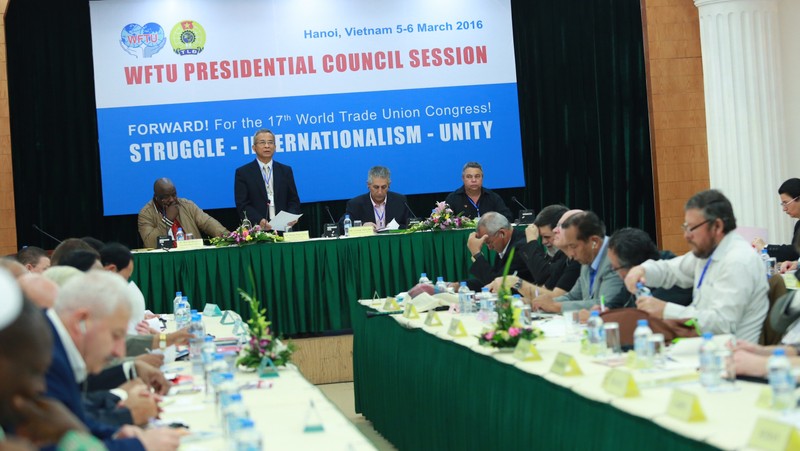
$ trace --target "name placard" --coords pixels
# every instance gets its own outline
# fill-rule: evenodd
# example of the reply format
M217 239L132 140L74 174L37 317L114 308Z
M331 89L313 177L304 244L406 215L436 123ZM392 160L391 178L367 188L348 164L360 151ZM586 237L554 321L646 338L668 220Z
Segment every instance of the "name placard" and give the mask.
M301 242L310 240L309 233L306 229L306 231L286 232L283 234L284 242Z
M679 420L687 422L701 422L706 420L706 417L701 406L697 395L683 390L674 390L669 403L667 411L668 415Z
M460 319L456 318L452 318L450 325L448 329L448 335L455 337L466 337L467 335L466 331L463 324Z
M395 311L400 310L400 307L396 301L395 297L387 297L382 307L383 311Z
M351 227L349 230L349 237L356 237L371 236L375 234L374 228L371 226L361 226L357 227Z
M415 306L409 302L404 304L403 317L409 319L417 319L419 318L419 314Z
M427 326L441 326L442 322L437 312L433 310L431 310L427 312L427 314L424 323Z
M632 374L628 371L617 369L611 369L606 375L602 385L605 391L613 395L621 397L636 397L640 396L640 392Z
M177 241L178 245L177 244L177 249L182 250L188 250L202 248L203 246L203 239L193 239L191 240L185 240Z
M756 423L748 445L753 448L770 451L776 451L795 450L800 449L800 434L794 426L771 419L765 418L759 418Z
M542 359L537 349L533 343L529 340L525 339L520 339L512 354L514 358L523 361L537 361Z
M552 365L550 371L555 374L563 376L579 376L583 374L577 362L572 355L561 352L559 352Z
M222 314L221 310L218 305L212 303L208 303L204 305L203 315L206 316L214 317L218 316L222 316Z

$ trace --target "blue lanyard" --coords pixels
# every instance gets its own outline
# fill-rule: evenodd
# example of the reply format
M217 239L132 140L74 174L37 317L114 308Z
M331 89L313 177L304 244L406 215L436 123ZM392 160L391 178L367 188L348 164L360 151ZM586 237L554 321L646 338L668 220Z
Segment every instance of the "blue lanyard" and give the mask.
M378 226L382 228L384 226L383 221L384 223L385 211L385 203L384 205L382 214L378 211L380 210L378 207L374 206L373 207L375 214L376 218L378 218Z
M480 209L478 204L476 204L467 194L467 198L468 200L476 210L477 214L476 217L480 217Z
M269 183L270 183L272 174L271 169L269 166L265 166L266 170L265 171L261 171L262 177L265 182L265 186L268 192L270 192ZM265 174L265 172L269 171L269 179Z
M712 259L710 255L704 267L698 282L696 289L699 290L702 285L706 272L712 260Z

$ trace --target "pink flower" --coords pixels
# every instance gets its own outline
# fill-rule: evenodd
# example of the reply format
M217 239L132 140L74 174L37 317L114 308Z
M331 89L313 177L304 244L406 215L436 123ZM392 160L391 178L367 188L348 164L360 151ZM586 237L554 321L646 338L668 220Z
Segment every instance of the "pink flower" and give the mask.
M489 331L484 334L484 338L487 340L492 340L492 339L494 335L494 331Z
M246 238L249 234L249 231L246 229L245 228L242 234L242 236Z
M508 330L508 332L511 337L516 337L518 334L519 336L520 331L519 329L514 327L510 327Z

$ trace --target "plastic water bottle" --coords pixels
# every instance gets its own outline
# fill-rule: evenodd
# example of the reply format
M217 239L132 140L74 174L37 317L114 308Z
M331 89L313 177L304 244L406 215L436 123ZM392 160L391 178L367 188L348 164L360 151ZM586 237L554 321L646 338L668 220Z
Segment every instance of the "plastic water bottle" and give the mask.
M175 297L173 301L173 317L177 322L178 315L178 311L179 303L181 302L182 298L182 293L181 291L177 291Z
M183 230L180 226L177 230L176 237L176 241L184 241L185 237Z
M792 372L791 365L782 348L777 348L768 361L768 378L772 394L772 408L776 410L788 411L794 409L796 404L794 393L796 382Z
M262 442L260 434L255 430L254 423L251 419L241 419L235 435L235 451L262 451Z
M209 335L206 335L201 349L201 353L203 366L204 370L214 359L214 354L216 354L218 350L215 342L213 337Z
M206 336L205 327L203 323L201 314L196 313L191 316L191 322L188 330L193 336L190 340L189 353L193 374L203 374L203 348Z
M447 291L447 285L442 276L438 276L440 277L437 277L437 283L436 281L434 292L437 293L446 293Z
M700 347L700 380L701 384L708 389L718 387L721 381L721 368L718 353L718 347L713 341L713 336L710 332L703 333L703 342Z
M250 418L248 409L247 408L242 401L242 397L240 393L233 393L225 396L222 400L222 425L224 433L227 438L232 439L234 435L238 430L238 424L240 419L246 419Z
M652 367L653 361L653 351L649 340L652 334L652 332L646 319L639 319L633 335L634 341L634 349L637 361L640 366L644 368L648 368Z
M238 387L234 381L234 377L233 373L227 372L222 373L218 373L216 378L215 393L215 399L218 416L221 418L221 399L227 395L238 393Z
M636 287L637 288L636 295L637 299L641 297L652 297L652 293L650 289L647 287L641 282L637 282Z
M418 283L421 284L426 284L430 285L432 284L431 280L427 277L427 274L423 272L420 277Z
M470 308L472 300L471 299L471 292L467 286L467 282L462 281L459 288L458 293L458 306L460 314L469 313Z
M219 375L228 371L228 365L224 359L224 355L220 353L215 353L210 363L206 365L205 370L206 375L205 380L206 399L209 403L215 399L215 389L216 387L215 382Z
M765 266L766 276L768 279L775 273L775 269L778 261L774 258L770 257L766 248L761 250L761 259Z
M187 296L182 296L180 303L179 301L177 312L175 317L177 329L182 329L188 326L191 320L190 306Z
M587 329L589 346L591 355L601 355L605 353L606 341L605 332L603 326L604 323L602 319L599 315L600 311L592 311L587 322ZM649 331L649 327L645 324L645 328ZM639 355L638 350L637 352L637 358Z
M352 225L352 222L349 214L346 214L343 222L344 234L345 237L349 236L350 229Z

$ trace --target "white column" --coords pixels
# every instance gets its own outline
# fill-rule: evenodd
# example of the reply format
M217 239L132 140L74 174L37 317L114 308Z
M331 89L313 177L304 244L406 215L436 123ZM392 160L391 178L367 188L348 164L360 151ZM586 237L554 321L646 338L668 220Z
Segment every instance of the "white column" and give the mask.
M710 180L711 187L722 190L731 201L740 226L764 227L768 229L770 243L790 243L793 221L783 213L779 205L778 188L783 181L790 177L786 168L785 130L781 74L778 0L694 0L699 12L705 96Z

